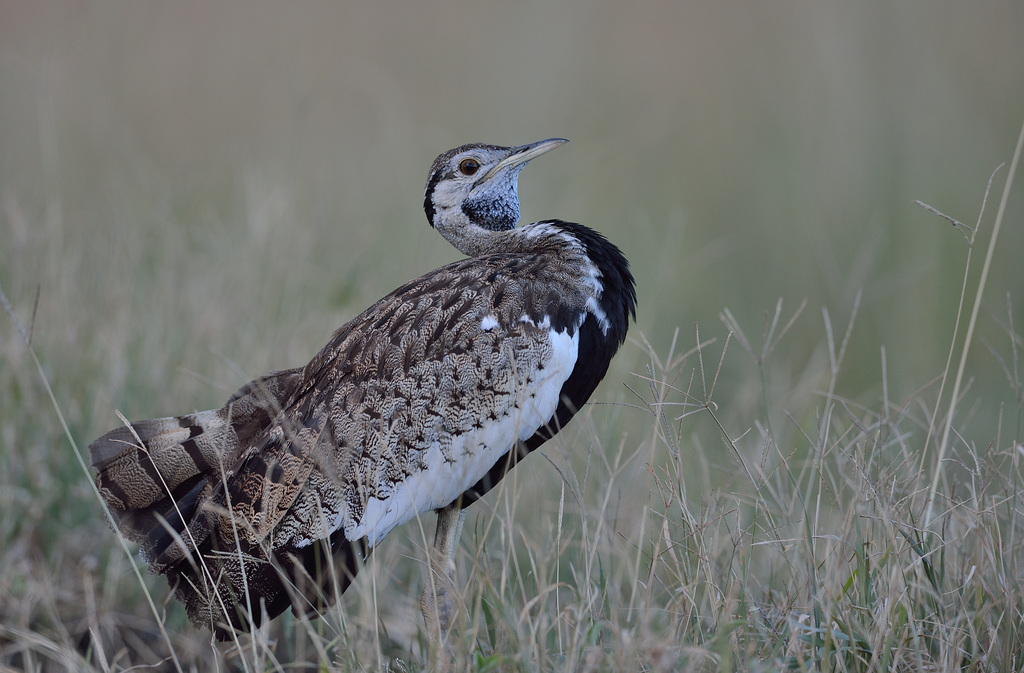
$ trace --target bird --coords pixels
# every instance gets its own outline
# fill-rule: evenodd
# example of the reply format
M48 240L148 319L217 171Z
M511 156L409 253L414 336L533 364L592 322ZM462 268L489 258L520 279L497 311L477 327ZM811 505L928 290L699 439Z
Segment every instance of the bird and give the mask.
M89 446L95 482L113 525L139 548L152 573L163 574L195 626L210 628L220 641L259 627L289 608L297 615L315 617L344 593L374 548L397 526L436 509L437 527L421 604L432 646L446 638L456 611L451 576L466 508L481 498L532 451L554 436L582 408L605 375L636 314L636 284L624 254L595 229L553 218L519 226L518 176L529 161L569 141L553 138L517 147L472 143L444 152L432 164L423 197L428 223L466 257L403 284L334 332L327 344L303 367L271 372L243 385L220 409L122 424Z

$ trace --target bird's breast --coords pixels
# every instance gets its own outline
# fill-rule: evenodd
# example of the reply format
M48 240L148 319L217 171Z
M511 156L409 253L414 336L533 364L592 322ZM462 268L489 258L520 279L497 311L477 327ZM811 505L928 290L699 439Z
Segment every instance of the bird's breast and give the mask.
M432 437L423 449L403 454L414 458L401 467L402 479L393 479L379 471L368 479L364 476L364 496L356 507L349 507L339 513L334 529L344 526L348 540L365 538L372 547L396 527L421 514L446 506L481 479L517 442L528 439L554 416L562 386L571 373L577 360L579 337L578 330L548 328L542 335L547 340L546 357L530 362L526 350L509 356L510 371L491 371L491 378L505 380L503 384L489 386L482 381L482 387L487 390L478 404L471 398L461 401L466 413L459 416L458 420L437 418L426 435ZM480 327L486 328L490 322L485 317Z

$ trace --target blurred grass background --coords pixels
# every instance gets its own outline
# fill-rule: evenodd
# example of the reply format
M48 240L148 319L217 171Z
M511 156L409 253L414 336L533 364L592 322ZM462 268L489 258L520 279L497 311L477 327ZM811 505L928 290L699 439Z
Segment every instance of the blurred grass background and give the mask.
M341 323L402 282L459 256L425 223L422 189L431 160L443 150L472 140L511 145L562 135L573 142L527 169L520 182L524 221L553 217L584 222L619 244L633 264L641 299L637 325L595 400L631 403L652 352L666 357L675 335L690 348L696 324L721 347L727 332L718 315L727 306L753 340L781 297L787 319L805 299L808 305L776 352L768 381L769 418L789 442L786 413L814 420L827 363L822 307L844 326L861 291L861 306L835 393L869 406L882 403L881 348L885 347L887 397L930 408L951 341L967 247L953 226L911 203L916 198L973 225L991 172L1010 157L1024 111L1024 4L1017 2L779 2L523 3L16 2L0 0L0 282L22 324L32 325L33 344L80 446L117 423L114 410L141 419L219 406L238 385L263 371L304 364ZM0 523L3 594L24 600L3 616L30 633L39 611L31 591L46 587L54 606L82 606L83 576L95 574L92 600L146 614L140 596L102 595L106 572L131 592L132 581L9 317L0 321ZM978 330L992 348L973 347L967 424L985 437L1021 438L1019 402L994 351L1008 363L1007 301L1018 321L1024 313L1024 189L1012 194ZM736 435L758 418L762 392L748 356L735 344L726 355L717 396ZM712 434L680 443L694 467L689 495L698 503L736 482L737 462ZM651 417L626 405L593 412L593 433L609 451L650 434ZM536 457L517 474L517 486L542 504L523 526L549 527L561 480ZM569 439L549 452L557 462L585 470ZM415 583L418 570L396 542L390 562ZM997 189L979 239L986 246ZM629 498L617 516L631 522ZM631 467L641 476L650 456Z

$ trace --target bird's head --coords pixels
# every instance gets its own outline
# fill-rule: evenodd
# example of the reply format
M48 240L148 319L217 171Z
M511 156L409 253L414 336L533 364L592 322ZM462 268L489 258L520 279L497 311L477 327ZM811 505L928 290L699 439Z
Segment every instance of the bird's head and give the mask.
M493 232L512 230L520 218L517 188L518 175L530 160L569 141L555 138L516 147L505 147L482 144L464 145L441 154L432 165L425 191L424 206L428 221L451 243L464 254L473 255L486 251Z

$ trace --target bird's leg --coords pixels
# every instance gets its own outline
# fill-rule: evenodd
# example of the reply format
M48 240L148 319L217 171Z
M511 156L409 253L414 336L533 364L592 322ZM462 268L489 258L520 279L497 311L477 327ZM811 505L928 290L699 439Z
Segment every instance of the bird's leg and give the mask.
M439 662L443 653L451 654L447 636L455 618L457 608L454 583L450 574L455 566L455 555L465 517L465 513L457 500L444 508L437 510L437 523L433 548L428 551L428 574L421 600L421 607L428 633L432 658Z

